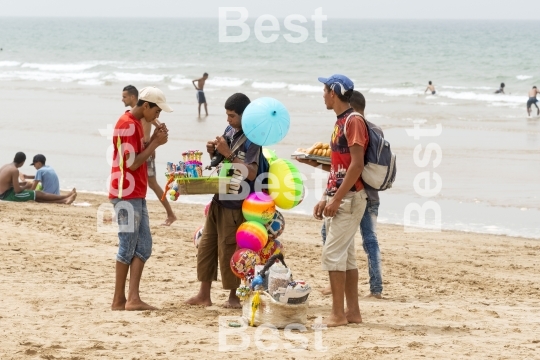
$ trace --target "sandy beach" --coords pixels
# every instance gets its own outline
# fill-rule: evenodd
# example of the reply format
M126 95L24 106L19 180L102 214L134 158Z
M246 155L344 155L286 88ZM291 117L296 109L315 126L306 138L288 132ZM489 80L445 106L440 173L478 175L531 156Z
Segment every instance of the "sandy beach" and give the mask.
M164 218L163 208L155 201L148 202L154 244L153 255L146 266L141 286L143 299L161 309L153 312L111 312L110 307L114 283L114 270L117 236L113 233L96 232L96 215L99 204L108 202L104 196L80 194L75 203L86 203L91 206L0 203L0 248L4 258L0 268L0 359L230 359L278 358L371 359L461 358L531 359L540 357L540 286L537 273L540 244L535 240L460 232L404 233L400 226L380 225L378 234L383 256L384 278L384 300L363 298L368 292L366 262L358 233L357 250L359 262L361 306L364 323L322 331L323 352L310 325L330 312L330 299L315 291L310 296L307 330L303 335L308 340L307 349L285 350L284 343L301 348L302 342L286 340L283 330L278 331L281 341L272 340L270 331L265 332L263 346L277 345L277 351L263 352L255 343L255 327L245 331L250 340L249 349L238 352L219 352L219 316L238 316L240 311L221 308L227 294L217 282L213 294L214 305L207 308L186 306L182 302L197 292L196 269L196 251L192 242L192 233L202 222L203 207L199 205L172 204L179 219L171 228L158 226ZM296 279L305 279L317 290L327 285L327 274L320 270L320 223L307 216L286 214L286 230L282 237L287 261ZM230 337L227 344L240 344L240 338Z

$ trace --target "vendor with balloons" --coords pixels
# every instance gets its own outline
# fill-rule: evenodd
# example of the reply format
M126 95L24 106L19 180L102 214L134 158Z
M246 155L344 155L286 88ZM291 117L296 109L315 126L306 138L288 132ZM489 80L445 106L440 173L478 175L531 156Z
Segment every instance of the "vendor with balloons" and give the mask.
M207 151L212 159L217 152L224 157L230 168L228 176L232 176L229 193L215 195L210 206L198 248L197 261L197 278L201 282L198 294L186 301L186 304L212 306L211 295L211 288L212 282L217 280L218 260L221 276L223 289L230 290L229 298L224 306L230 308L241 308L240 300L236 294L236 290L240 284L240 279L233 273L229 264L231 259L237 248L236 234L239 227L245 221L242 211L243 200L250 194L251 189L241 184L248 184L256 180L261 146L247 140L242 129L242 117L245 109L250 103L250 99L242 93L236 93L229 97L225 104L225 108L229 125L222 136L218 136L215 140L207 141Z

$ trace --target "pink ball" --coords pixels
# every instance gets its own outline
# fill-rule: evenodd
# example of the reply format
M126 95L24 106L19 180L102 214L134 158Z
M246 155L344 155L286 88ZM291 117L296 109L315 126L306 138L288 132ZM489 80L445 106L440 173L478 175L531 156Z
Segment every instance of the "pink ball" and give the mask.
M236 237L237 243L239 247L252 250L258 252L263 248L264 248L268 240L268 234L266 228L261 224L257 222L253 221L247 221L240 225L237 230Z

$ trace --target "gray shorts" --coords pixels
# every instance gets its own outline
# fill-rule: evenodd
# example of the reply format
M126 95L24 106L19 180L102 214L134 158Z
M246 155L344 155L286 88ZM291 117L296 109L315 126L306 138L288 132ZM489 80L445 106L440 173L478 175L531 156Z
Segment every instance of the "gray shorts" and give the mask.
M114 199L110 201L113 203L119 227L118 238L119 236L119 246L116 261L129 265L135 256L145 262L148 260L152 252L152 238L149 225L149 217L145 199L131 199L127 200L119 199Z

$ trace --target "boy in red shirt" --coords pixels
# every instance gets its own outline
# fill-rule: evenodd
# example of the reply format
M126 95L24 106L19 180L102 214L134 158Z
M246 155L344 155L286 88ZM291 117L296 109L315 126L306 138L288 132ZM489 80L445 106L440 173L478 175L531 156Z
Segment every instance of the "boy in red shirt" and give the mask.
M112 310L153 310L157 308L143 302L139 295L139 285L145 263L151 255L152 249L152 239L150 231L148 213L145 200L148 180L146 162L158 146L165 144L168 140L167 129L164 124L156 124L156 128L150 140L145 147L143 130L141 120L151 123L157 120L162 110L166 112L173 112L167 104L163 92L155 87L148 87L141 90L139 100L134 108L122 115L115 126L113 137L114 150L109 193L109 198L114 205L119 228L119 248L116 260L116 279ZM130 273L130 283L127 299L125 295L125 287L128 270Z
M327 235L322 255L322 268L329 272L330 283L332 291L332 313L325 323L329 327L362 322L358 301L358 271L356 261L355 243L354 238L357 227L365 211L367 196L361 178L364 165L364 153L369 141L367 129L362 118L356 115L350 115L355 111L349 106L354 87L353 82L345 76L337 74L327 78L318 78L324 84L324 93L323 97L328 110L334 110L337 117L330 143L332 152L330 170L325 197L314 208L314 217L320 220L324 217ZM347 302L347 312L344 307L345 297Z

